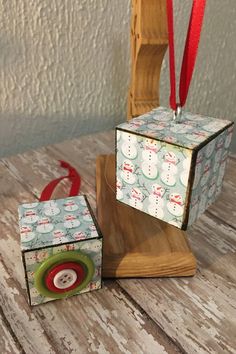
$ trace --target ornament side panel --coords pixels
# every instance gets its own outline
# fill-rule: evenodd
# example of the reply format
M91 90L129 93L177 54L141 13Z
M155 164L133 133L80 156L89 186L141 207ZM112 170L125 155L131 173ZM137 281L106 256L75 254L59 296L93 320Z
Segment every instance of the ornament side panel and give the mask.
M160 141L117 129L117 139L116 174L117 178L116 183L116 196L117 200L157 218L165 221L182 229L184 219L187 200L187 192L192 154L191 150Z
M51 200L44 202L38 202L27 204L23 204L19 206L19 221L21 237L21 246L22 250L28 250L36 248L48 247L48 246L77 241L84 239L94 238L98 237L98 233L94 224L91 214L84 196L71 197L55 200Z
M226 129L198 151L195 169L195 173L190 204L189 219L188 225L192 225L197 218L214 202L221 192L226 166L228 154L233 132L233 125Z
M67 244L51 247L44 248L44 249L28 251L23 252L24 263L25 267L26 279L28 287L30 304L33 305L37 305L51 301L56 300L56 298L47 297L39 292L35 285L35 273L42 264L53 256L59 254L64 255L70 251L80 251L91 259L94 265L95 270L93 275L87 286L74 294L73 295L81 294L83 293L101 288L101 279L102 257L102 238L94 239ZM61 263L63 264L63 259Z

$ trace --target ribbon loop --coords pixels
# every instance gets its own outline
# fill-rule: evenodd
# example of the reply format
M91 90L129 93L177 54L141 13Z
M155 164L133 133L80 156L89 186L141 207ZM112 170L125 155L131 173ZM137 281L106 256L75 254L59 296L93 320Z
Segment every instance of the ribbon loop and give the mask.
M185 105L194 69L200 38L204 14L205 10L206 0L193 0L191 14L189 22L188 31L186 39L184 52L182 62L180 78L179 89L179 104L181 108ZM178 105L176 101L176 84L175 61L174 36L173 2L172 0L166 0L167 8L168 35L169 39L169 56L170 78L170 105L172 109L176 111Z
M81 178L77 170L68 163L64 161L60 160L60 166L68 170L68 175L60 177L50 182L43 190L39 199L40 202L49 200L54 190L61 180L68 178L71 182L71 188L69 194L70 198L72 196L77 196L79 192L81 183Z

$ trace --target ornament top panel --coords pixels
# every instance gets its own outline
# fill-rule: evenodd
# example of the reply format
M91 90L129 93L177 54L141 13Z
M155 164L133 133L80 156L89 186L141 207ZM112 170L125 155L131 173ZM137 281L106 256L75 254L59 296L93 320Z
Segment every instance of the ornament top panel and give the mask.
M56 245L99 237L97 229L95 225L86 201L85 197L81 195L82 196L71 197L55 200L51 200L44 202L38 202L23 204L19 206L19 221L21 240L21 246L22 250L27 250Z
M221 130L232 124L232 122L227 120L222 120L208 117L183 111L181 119L178 123L173 120L173 110L163 107L158 107L150 112L133 119L128 122L120 124L117 128L143 135L155 139L172 144L191 149L194 149L202 143Z

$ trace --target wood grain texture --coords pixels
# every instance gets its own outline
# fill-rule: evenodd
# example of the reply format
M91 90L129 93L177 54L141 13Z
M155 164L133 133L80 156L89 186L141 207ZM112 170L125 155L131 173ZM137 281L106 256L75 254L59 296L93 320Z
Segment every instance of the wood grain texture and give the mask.
M131 47L131 61L132 65L131 72L131 80L128 98L128 119L141 115L155 108L159 105L159 83L161 67L168 43L167 29L166 12L166 0L132 0L131 37L130 35Z
M187 276L194 275L196 270L196 261L190 249L187 241L185 232L152 217L138 210L116 201L115 192L115 155L100 155L97 159L96 167L97 207L98 222L104 237L103 277L140 277L173 276Z
M96 155L114 153L114 131L84 137L5 159L0 162L0 208L1 212L0 275L0 304L4 318L3 338L1 343L0 352L4 352L4 345L10 341L13 333L20 346L12 342L13 353L21 348L26 353L46 353L149 353L223 353L236 353L235 335L236 329L236 278L236 263L235 259L236 247L235 203L236 181L234 177L236 173L235 156L230 157L222 192L218 200L187 232L191 247L198 260L198 271L194 278L160 279L124 279L117 281L105 280L103 290L60 301L55 301L32 309L28 306L23 273L21 265L17 213L17 205L24 201L34 201L46 183L65 172L57 163L57 159L65 159L79 170L83 178L82 193L86 193L94 212L96 207L95 180L95 167ZM54 197L62 197L70 187L65 180L58 188Z
M16 354L23 353L23 350L14 334L11 329L8 322L7 322L5 317L1 309L0 310L0 347L1 353L8 354Z
M0 163L0 174L2 183L1 208L2 234L4 236L0 245L1 260L0 279L0 304L9 323L23 349L28 353L42 353L42 348L45 353L107 353L111 352L118 353L179 353L178 347L166 336L164 332L153 323L140 307L135 304L129 296L125 294L117 283L107 282L101 291L74 297L63 301L58 301L31 309L27 302L23 270L21 265L19 239L17 220L17 207L20 202L35 199L34 195L39 195L42 187L51 179L65 172L59 168L56 159L60 157L66 159L65 155L52 148L47 148L34 152L30 152L20 156L10 158ZM90 157L94 156L91 152L85 155L79 143L76 149L80 149L80 155L75 154L73 158L80 159L80 171L88 176L88 180L84 177L82 192L88 191L95 197L93 178L85 172L89 168L93 176L96 167L90 163ZM57 197L65 195L68 188L68 183L62 183L56 192ZM33 192L29 189L34 185ZM102 146L101 151L107 150ZM91 137L90 142L95 138Z

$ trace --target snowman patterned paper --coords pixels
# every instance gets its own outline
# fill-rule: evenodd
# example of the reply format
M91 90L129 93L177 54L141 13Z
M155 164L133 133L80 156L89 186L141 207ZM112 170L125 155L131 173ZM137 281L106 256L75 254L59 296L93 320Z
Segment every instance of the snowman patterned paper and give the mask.
M198 152L197 157L191 199L189 219L189 226L213 203L221 192L224 174L225 174L226 164L229 151L230 142L232 137L233 127L231 126L206 145Z
M132 134L122 131L119 135L117 141L117 199L133 207L172 224L181 227L183 222L186 198L192 151L173 145L166 144L166 143L136 135L135 139L131 138Z
M22 250L26 250L45 247L50 245L54 245L76 241L85 239L96 238L99 236L85 198L84 196L77 196L62 199L46 201L46 202L22 204L19 208L19 219L21 239L21 244Z
M172 110L160 107L149 113L117 126L116 145L117 150L116 159L116 198L120 201L164 221L181 228L186 228L186 222L188 218L190 224L215 200L220 191L224 174L226 161L232 136L233 126L230 121L224 121L188 113L184 113L181 123L173 123L172 118ZM192 180L194 174L193 186L191 186ZM190 209L190 215L187 214Z
M150 112L119 125L118 128L130 132L129 137L127 136L126 140L122 144L122 150L130 148L130 159L135 158L135 146L137 137L134 133L147 136L147 137L171 143L185 148L194 149L221 130L222 130L232 124L232 122L199 115L183 111L180 124L173 121L173 110L163 107L158 107Z

